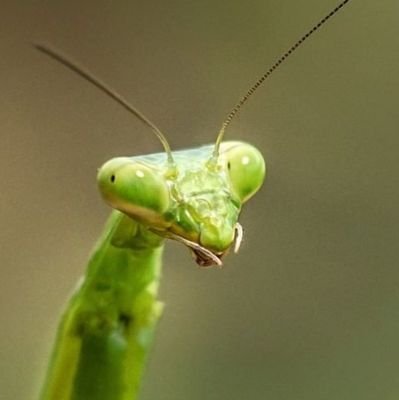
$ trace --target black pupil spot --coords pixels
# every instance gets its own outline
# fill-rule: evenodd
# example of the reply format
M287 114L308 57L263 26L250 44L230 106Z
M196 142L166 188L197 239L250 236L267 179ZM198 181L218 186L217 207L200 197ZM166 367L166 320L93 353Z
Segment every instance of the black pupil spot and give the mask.
M115 181L115 175L111 175L110 180L112 183Z
M231 168L231 164L229 161L227 165L228 170L232 169Z

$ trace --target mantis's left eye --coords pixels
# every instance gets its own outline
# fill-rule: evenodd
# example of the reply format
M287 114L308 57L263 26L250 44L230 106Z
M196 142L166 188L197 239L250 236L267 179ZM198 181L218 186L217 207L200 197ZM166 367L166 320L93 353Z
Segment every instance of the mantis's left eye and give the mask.
M264 160L260 152L254 147L248 144L240 143L240 144L231 148L226 151L226 156L227 168L230 178L232 188L234 192L242 202L246 201L256 193L260 188L264 180L266 169Z

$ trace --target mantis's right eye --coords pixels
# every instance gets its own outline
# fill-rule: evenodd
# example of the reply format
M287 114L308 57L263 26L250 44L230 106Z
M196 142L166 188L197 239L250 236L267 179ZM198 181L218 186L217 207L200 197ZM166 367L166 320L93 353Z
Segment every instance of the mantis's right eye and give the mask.
M162 175L156 170L140 162L125 157L121 157L110 160L101 167L97 175L97 179L100 191L105 200L113 207L122 211L136 207L140 207L141 211L150 210L161 214L167 210L169 206L169 192L168 187Z

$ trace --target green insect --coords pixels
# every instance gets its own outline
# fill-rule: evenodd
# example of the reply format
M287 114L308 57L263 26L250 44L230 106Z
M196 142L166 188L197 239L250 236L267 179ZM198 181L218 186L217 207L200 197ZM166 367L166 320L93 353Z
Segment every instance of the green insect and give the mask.
M172 153L166 139L159 129L125 100L88 72L59 53L44 45L35 45L37 49L62 63L102 90L132 113L155 133L163 145L165 152L143 156L114 158L104 164L98 171L97 180L101 195L113 210L91 257L84 277L68 304L61 321L45 384L41 396L41 400L132 400L136 398L143 367L162 306L156 299L161 267L162 252L165 239L180 241L190 249L198 265L202 267L221 266L224 257L232 246L237 253L244 233L238 221L242 206L260 189L265 177L265 162L260 152L252 145L237 141L223 141L225 130L244 103L275 69L314 32L350 0L343 1L299 40L253 85L232 110L223 124L215 144Z

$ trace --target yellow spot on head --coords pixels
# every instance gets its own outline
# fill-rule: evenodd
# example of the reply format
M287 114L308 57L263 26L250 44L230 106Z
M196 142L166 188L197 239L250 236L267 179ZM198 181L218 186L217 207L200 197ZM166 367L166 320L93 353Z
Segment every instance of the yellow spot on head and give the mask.
M143 178L144 176L144 172L141 170L137 170L136 172L136 176L140 178Z

